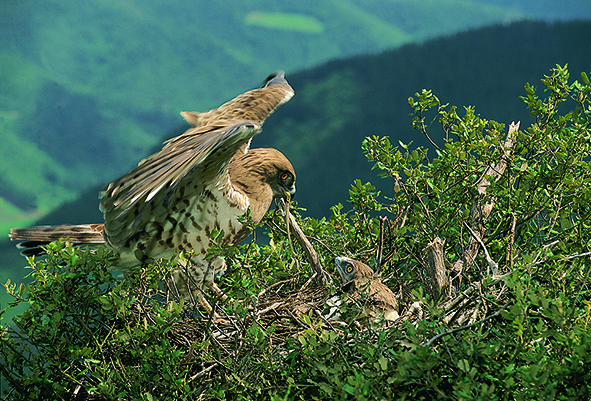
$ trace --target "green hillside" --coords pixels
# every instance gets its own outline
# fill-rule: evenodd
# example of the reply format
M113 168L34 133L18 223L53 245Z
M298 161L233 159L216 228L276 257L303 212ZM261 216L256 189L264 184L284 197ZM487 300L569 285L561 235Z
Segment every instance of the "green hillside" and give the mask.
M405 44L488 24L524 18L533 14L523 8L532 2L497 4L491 2L460 0L410 2L363 0L314 2L309 0L287 3L264 1L232 1L212 4L204 1L97 1L67 3L56 0L3 0L0 4L0 127L5 144L0 157L0 232L14 225L26 225L93 185L106 183L129 169L166 135L182 123L177 112L188 109L201 110L213 107L238 93L255 86L271 71L283 68L290 76L294 71L314 67L332 59L362 54L373 54ZM562 9L570 9L578 0L563 2Z

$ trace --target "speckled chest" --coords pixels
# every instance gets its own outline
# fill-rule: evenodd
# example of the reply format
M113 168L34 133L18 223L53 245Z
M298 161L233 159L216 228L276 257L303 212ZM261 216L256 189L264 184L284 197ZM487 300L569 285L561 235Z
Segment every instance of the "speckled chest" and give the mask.
M182 197L182 200L170 206L161 221L152 221L147 224L145 230L130 242L128 246L120 251L120 257L123 264L128 265L152 259L169 258L180 252L189 253L194 250L195 255L192 259L200 265L203 261L211 242L210 237L212 232L222 230L225 234L220 243L221 246L243 240L249 230L237 220L248 210L248 199L243 195L235 191L230 184L203 190L193 196Z

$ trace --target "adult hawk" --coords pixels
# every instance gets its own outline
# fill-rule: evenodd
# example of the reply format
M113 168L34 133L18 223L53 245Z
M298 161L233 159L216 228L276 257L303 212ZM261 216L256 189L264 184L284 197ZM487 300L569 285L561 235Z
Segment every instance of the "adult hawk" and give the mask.
M335 257L335 264L341 277L342 287L352 298L357 300L365 298L368 302L368 306L372 307L372 315L381 315L387 320L394 320L398 319L398 303L395 294L384 284L374 277L374 272L370 267L363 263L356 260L345 257Z
M104 224L45 226L11 230L10 240L25 241L18 245L26 256L42 252L39 246L58 239L67 239L76 244L105 244L119 253L118 267L125 270L147 261L173 257L177 252L194 253L186 270L190 278L182 274L174 274L178 286L194 293L204 287L214 287L213 278L226 272L223 256L206 260L207 251L210 246L210 234L215 230L223 230L224 235L220 245L237 244L245 239L250 230L237 220L249 210L255 223L259 223L275 198L289 198L295 194L295 172L290 162L282 153L274 149L249 149L251 139L260 132L263 122L276 108L290 99L295 94L283 75L282 71L269 76L261 87L247 92L215 109L203 113L182 112L183 117L193 126L180 136L167 141L161 151L140 162L136 168L103 189L100 194L100 208L104 215Z

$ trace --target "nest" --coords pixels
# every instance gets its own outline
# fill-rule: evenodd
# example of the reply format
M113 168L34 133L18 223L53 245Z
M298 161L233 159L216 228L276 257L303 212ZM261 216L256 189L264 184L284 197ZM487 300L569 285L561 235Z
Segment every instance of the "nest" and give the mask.
M191 317L187 316L184 320L173 325L168 335L169 339L174 343L182 347L190 347L194 344L209 341L213 341L222 348L228 350L240 347L240 342L249 336L245 333L255 324L270 334L270 342L277 344L284 342L288 337L293 337L307 328L301 320L302 314L313 313L322 316L328 298L329 288L311 287L302 291L298 290L291 291L265 292L259 295L258 300L247 299L240 301L230 301L245 304L241 314L219 305L215 309L215 314L209 315L191 313Z
M194 305L187 305L182 313L182 319L173 323L165 335L171 343L185 350L189 359L197 347L206 354L215 348L218 361L228 358L238 358L253 347L253 338L260 334L266 336L269 346L281 351L287 348L286 344L289 339L295 340L311 329L331 330L340 336L353 325L359 330L383 331L392 329L401 330L409 323L416 326L421 320L429 318L430 313L426 306L417 300L408 300L402 303L400 317L394 321L387 320L372 311L370 305L329 287L314 286L298 290L265 290L256 297L239 300L231 299L214 307L214 313L206 314ZM501 298L505 287L500 275L487 288L487 296L482 292L481 283L475 283L459 294L440 303L437 309L442 312L439 317L449 329L442 336L477 325L497 315L506 305L502 307L490 300L491 289ZM136 311L136 323L153 320L151 307L146 305ZM432 343L438 339L426 338L424 344Z
M445 336L482 324L498 315L509 304L500 307L502 301L506 301L505 285L501 276L474 283L457 295L442 297L435 310L431 309L419 300L400 298L400 317L393 322L372 314L366 300L353 297L331 285L322 286L314 285L297 290L283 290L277 286L268 288L257 295L239 300L230 298L222 302L212 302L213 313L207 314L198 302L194 303L187 302L181 312L163 333L170 343L183 351L181 366L187 369L187 380L198 394L207 394L212 385L230 389L236 385L235 379L240 377L240 383L259 383L267 363L279 369L286 364L294 363L289 356L295 352L296 361L300 352L316 352L315 347L329 347L345 345L344 349L357 350L356 343L362 342L373 348L384 334L396 338L411 325L419 326L424 319L437 319L441 328L447 328L432 338L424 334L422 344L427 347L434 346ZM142 307L137 308L133 324L145 324L146 320L154 323L152 303L143 303ZM317 342L311 345L309 337L315 337ZM324 343L323 337L332 339ZM416 330L425 333L433 331Z

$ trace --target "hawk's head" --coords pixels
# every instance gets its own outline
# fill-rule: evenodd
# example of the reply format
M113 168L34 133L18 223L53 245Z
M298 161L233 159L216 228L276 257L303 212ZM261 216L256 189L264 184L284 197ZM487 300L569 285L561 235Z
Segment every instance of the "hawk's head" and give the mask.
M335 257L335 264L340 275L342 283L345 284L355 279L363 277L371 277L374 275L374 271L370 267L363 263L346 257Z
M260 160L259 171L260 176L270 187L274 198L283 198L289 201L294 197L296 192L295 183L296 179L293 167L287 158L280 152L275 149L267 148L255 149L248 151Z
M289 202L294 197L296 192L295 181L296 180L293 168L286 158L282 163L276 163L267 176L267 182L270 186L273 192L273 198L281 198L285 199Z
M278 150L270 148L249 149L246 153L238 153L231 162L229 169L232 185L240 192L248 197L253 219L256 223L261 220L274 198L283 198L288 200L294 197L296 191L295 186L296 176L293 167L287 158Z

